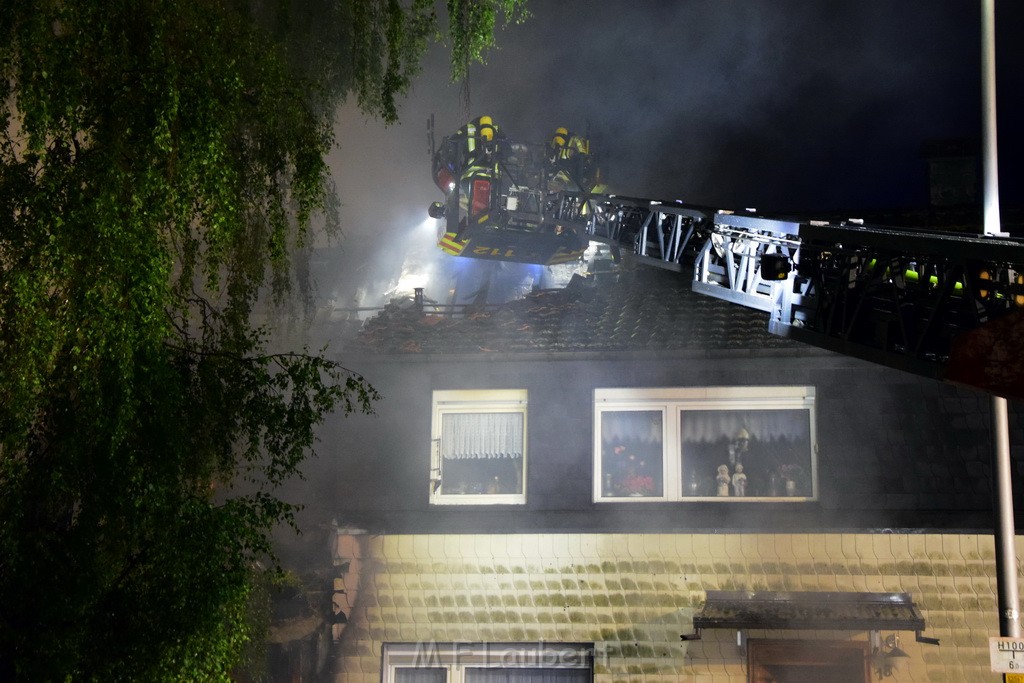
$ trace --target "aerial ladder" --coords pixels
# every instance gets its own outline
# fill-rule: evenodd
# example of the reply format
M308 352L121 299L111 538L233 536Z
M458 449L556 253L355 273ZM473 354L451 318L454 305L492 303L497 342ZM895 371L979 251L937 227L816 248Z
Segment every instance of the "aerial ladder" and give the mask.
M661 201L604 194L560 193L548 220L569 224L624 258L690 275L694 292L768 312L770 333L928 377L965 383L1007 397L1024 398L1024 370L1017 358L1024 332L1024 242L1018 239L867 225L856 219L837 221L759 215L756 211L731 212L674 201Z
M559 166L550 162L550 146L518 144L508 140L450 136L435 147L432 120L428 125L435 183L445 192L445 202L434 202L429 214L445 221L438 244L448 254L472 258L552 265L580 260L589 242L606 243L617 257L690 275L694 292L768 312L770 333L935 379L964 383L1004 397L1024 398L1024 355L1018 352L1024 333L1024 241L1016 238L869 225L858 219L818 220L800 216L766 215L753 210L729 211L704 206L602 193L604 186L577 179L574 188L558 188L550 180ZM486 153L469 165L456 152L471 139Z

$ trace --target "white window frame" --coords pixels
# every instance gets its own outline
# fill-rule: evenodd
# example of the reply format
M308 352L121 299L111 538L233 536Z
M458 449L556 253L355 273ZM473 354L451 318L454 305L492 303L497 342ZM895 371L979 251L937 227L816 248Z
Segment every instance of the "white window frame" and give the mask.
M528 436L527 412L528 396L526 389L495 389L491 390L439 390L433 391L429 504L437 505L521 505L526 503L527 488ZM512 494L446 494L442 492L441 482L443 467L441 452L442 415L454 413L489 413L521 412L523 419L522 492Z
M384 643L382 649L382 683L395 683L397 668L442 668L446 670L446 683L465 683L468 668L502 668L575 669L588 671L592 682L595 647L593 643L507 643L422 641L415 643Z
M735 386L729 387L632 388L599 388L594 390L593 499L594 503L705 502L728 503L785 503L818 501L817 444L815 406L815 388L811 386ZM783 410L804 409L808 410L810 437L810 462L811 496L696 496L684 495L682 482L683 458L681 445L680 422L683 411L712 410ZM602 418L604 412L645 411L663 411L662 466L663 495L638 497L610 496L603 495Z

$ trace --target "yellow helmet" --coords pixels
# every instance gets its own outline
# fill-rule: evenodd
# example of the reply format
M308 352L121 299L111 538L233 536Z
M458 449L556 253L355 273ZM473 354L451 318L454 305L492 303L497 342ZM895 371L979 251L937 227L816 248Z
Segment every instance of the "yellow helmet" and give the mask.
M481 116L479 120L479 134L482 139L486 141L491 141L494 137L494 129L493 122L490 116Z
M568 130L564 127L557 127L551 142L553 146L563 146L567 143L568 135Z

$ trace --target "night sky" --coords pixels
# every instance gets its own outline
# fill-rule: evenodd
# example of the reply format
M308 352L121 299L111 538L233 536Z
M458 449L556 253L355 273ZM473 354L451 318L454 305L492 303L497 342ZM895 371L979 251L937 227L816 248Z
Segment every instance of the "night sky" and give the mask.
M346 275L342 280L320 277L328 295L358 286L381 292L393 285L404 258L434 263L433 226L424 224L426 204L441 197L431 182L425 122L434 113L440 138L475 115L490 114L511 138L540 143L559 125L589 134L613 193L733 208L755 207L767 211L821 211L923 206L928 202L926 164L920 153L924 142L953 138L981 141L980 8L979 0L701 0L668 2L531 0L529 21L498 33L499 49L471 71L469 110L447 76L446 55L438 48L429 53L423 73L400 109L401 124L386 128L347 105L338 116L338 149L330 159L343 204L340 261L325 270ZM996 0L1001 203L1020 206L1024 175L1019 150L1024 149L1024 48L1019 37L1024 26L1024 2Z

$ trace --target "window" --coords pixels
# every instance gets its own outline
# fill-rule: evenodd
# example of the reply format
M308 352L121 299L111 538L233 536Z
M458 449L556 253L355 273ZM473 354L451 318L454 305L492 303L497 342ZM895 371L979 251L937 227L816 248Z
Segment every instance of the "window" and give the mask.
M383 649L382 679L384 683L591 683L593 679L593 645L577 643L558 644L554 643L527 644L489 643L437 643L432 641L415 643L385 643Z
M431 504L522 504L526 501L525 478L527 419L527 390L481 390L477 391L435 391L433 399L432 450L430 500Z
M595 389L594 501L690 501L773 502L817 499L816 446L813 387L768 386L760 387L659 388L655 389Z
M797 640L762 640L750 639L747 648L748 680L752 683L771 683L777 681L829 681L833 683L864 683L872 680L869 665L871 661L867 642L861 641Z

